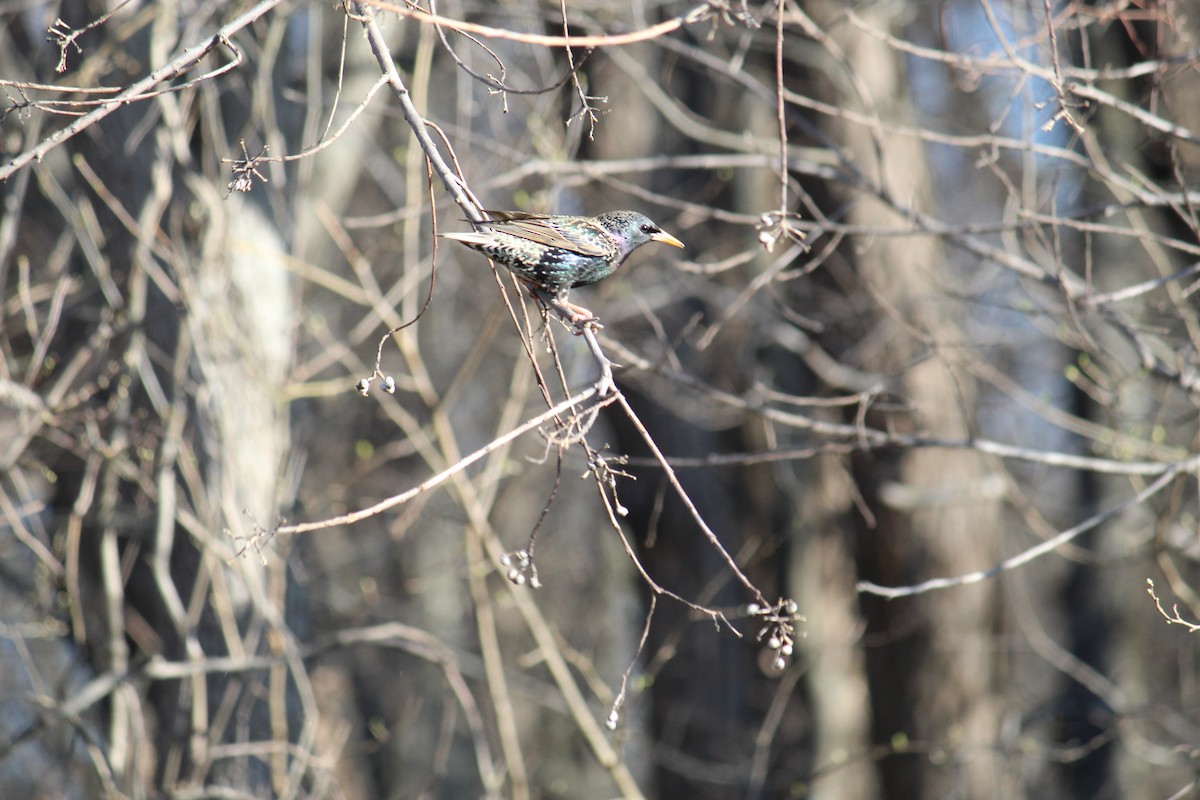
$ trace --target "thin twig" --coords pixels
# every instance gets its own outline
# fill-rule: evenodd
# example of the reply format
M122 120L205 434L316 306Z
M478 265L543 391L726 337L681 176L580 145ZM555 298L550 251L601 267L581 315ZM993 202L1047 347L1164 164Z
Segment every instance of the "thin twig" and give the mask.
M759 590L742 571L699 512L694 503L678 479L674 471L654 440L622 393L617 393L617 400L629 420L663 469L668 480L676 492L677 496L687 509L705 536L740 582L763 607L769 604Z
M618 47L656 39L687 25L703 21L712 15L711 3L703 3L694 7L687 13L642 30L620 35L576 36L556 36L522 33L463 21L434 14L414 6L402 6L376 0L360 4L413 19L424 24L431 24L489 38L499 38L521 43L552 47L572 47L581 48Z
M293 535L355 523L407 502L419 495L434 488L472 464L524 434L535 429L597 394L596 388L592 387L582 391L502 435L416 486L406 491L364 509L316 522L279 526L269 532L275 535Z

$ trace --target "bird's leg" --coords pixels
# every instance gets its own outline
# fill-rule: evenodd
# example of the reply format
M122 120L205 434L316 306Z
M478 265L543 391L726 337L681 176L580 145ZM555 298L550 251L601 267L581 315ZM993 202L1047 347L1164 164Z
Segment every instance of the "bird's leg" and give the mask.
M566 298L566 292L562 291L552 294L548 291L531 283L527 283L531 294L546 308L552 308L576 328L575 335L579 335L587 326L596 329L604 328L598 318L586 308L570 302Z
M568 316L569 320L576 328L576 335L580 335L585 328L590 327L598 330L603 327L598 318L588 309L570 302L567 298L567 289L562 289L555 294L554 301L555 305Z

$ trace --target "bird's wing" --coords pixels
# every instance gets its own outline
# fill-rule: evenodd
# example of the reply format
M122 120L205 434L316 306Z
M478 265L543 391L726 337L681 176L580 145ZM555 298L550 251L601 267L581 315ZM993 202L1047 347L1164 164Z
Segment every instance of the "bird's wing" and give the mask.
M565 235L555 223L560 219L541 215L511 211L485 211L492 219L481 223L490 230L522 238L548 247L567 250L581 255L606 258L611 255L611 249L603 246L604 231L585 218L569 217L576 229ZM592 232L594 236L588 237L587 232Z

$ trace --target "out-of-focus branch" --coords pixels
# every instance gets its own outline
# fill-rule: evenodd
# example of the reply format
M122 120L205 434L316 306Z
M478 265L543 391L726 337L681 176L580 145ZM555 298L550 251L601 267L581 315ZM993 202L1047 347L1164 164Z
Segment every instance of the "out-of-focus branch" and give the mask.
M239 31L255 22L279 5L283 0L263 0L222 27L214 34L180 52L167 63L111 98L96 102L100 104L96 109L53 133L36 146L16 156L6 164L0 166L0 182L6 181L14 172L34 161L39 161L54 148L95 124L126 104L145 98L155 86L188 70L219 46L232 47L231 37Z
M403 6L371 0L362 4L410 18L425 24L430 24L488 38L501 38L520 43L552 47L567 47L590 48L622 46L659 38L686 25L703 21L715 14L711 3L703 3L696 6L687 13L645 29L625 34L589 36L555 36L522 33L468 22L434 14L415 6Z
M885 587L870 581L860 581L857 585L858 591L891 599L912 596L938 590L978 583L1025 565L1059 548L1086 532L1140 505L1167 487L1180 475L1195 472L1200 463L1200 456L1196 456L1171 466L1160 477L1126 500L1089 517L1055 536L1017 555L1002 561L988 569L952 577L930 579L914 585L891 587Z

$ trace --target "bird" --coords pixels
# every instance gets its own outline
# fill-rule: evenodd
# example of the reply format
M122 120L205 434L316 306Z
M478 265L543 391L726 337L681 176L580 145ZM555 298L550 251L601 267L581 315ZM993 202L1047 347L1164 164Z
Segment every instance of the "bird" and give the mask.
M457 241L483 254L533 287L549 293L566 309L574 322L596 321L592 313L566 300L568 289L593 284L613 274L634 250L652 240L681 248L685 245L641 213L630 211L613 211L594 216L545 215L516 211L484 211L488 218L474 222L476 231L442 234L443 238Z

